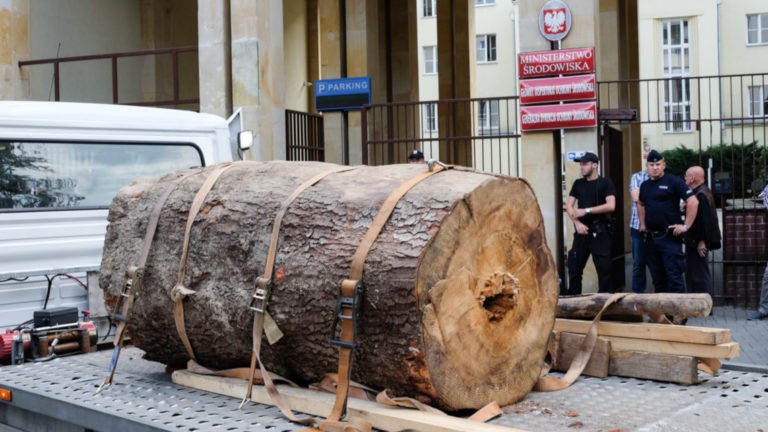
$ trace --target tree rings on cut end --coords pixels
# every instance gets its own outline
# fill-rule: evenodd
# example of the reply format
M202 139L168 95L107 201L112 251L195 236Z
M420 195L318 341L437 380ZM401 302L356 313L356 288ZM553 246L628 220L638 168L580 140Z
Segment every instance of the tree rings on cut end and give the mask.
M545 355L548 337L553 327L559 288L553 259L546 245L542 217L534 194L526 181L520 179L496 178L485 183L457 202L426 250L418 270L417 285L423 308L425 359L429 370L437 405L455 409L478 408L493 400L504 406L519 401L532 389L539 375Z

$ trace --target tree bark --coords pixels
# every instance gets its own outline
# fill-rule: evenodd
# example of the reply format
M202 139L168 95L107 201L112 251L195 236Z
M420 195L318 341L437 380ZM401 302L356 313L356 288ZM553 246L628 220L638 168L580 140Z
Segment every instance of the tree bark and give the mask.
M518 401L529 392L538 377L555 317L558 283L551 254L546 244L541 213L534 194L526 181L455 168L435 174L411 189L400 201L368 254L364 268L364 297L354 354L353 379L369 386L413 397L448 410L480 407L494 400L504 405ZM341 281L349 276L351 258L385 198L401 183L423 172L427 165L392 165L376 167L359 166L350 171L332 174L301 193L289 207L282 224L275 266L284 277L275 287L267 309L286 336L273 345L262 342L262 358L269 370L301 383L317 382L325 373L336 371L338 351L328 343ZM248 365L251 353L253 312L248 308L257 277L263 274L273 221L283 201L304 181L336 165L317 163L275 162L239 162L219 177L192 226L184 285L197 292L184 300L186 331L198 361L208 367L225 368ZM136 299L129 325L134 344L146 351L148 358L176 366L189 359L174 325L171 289L175 284L188 210L194 196L210 170L209 166L183 181L165 203L146 267L143 288ZM112 202L99 283L108 299L115 299L123 283L126 268L137 263L151 208L167 184L183 172L152 180L139 180L121 190Z
M606 319L613 316L630 316L641 317L645 315L653 317L666 315L682 319L708 316L712 307L712 300L710 294L687 294L656 293L652 294L628 294L619 301L610 306L603 315ZM611 295L606 293L578 296L562 297L557 301L557 318L594 318L603 307L606 301Z

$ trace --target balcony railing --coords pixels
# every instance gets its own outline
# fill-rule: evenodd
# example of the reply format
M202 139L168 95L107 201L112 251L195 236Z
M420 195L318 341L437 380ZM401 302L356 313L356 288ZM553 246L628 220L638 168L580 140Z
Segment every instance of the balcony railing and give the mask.
M51 65L53 69L53 97L55 101L60 101L62 92L62 64L108 60L110 64L111 80L111 103L116 104L151 106L177 106L192 105L199 110L199 87L197 83L198 63L197 54L199 49L195 46L144 50L104 54L54 58L20 61L19 68L25 68L41 65ZM160 82L153 85L155 96L150 96L145 100L124 100L119 93L120 85L120 59L136 58L139 57L148 57L155 61L153 72L154 82ZM190 80L196 84L188 86L189 92L194 94L189 97L181 97L181 80L182 76L191 76ZM181 66L180 55L192 55L191 61ZM75 82L80 86L89 84L78 82L79 77L68 77L68 82ZM170 65L166 68L162 61L162 56L170 56ZM134 76L123 78L125 82L138 79ZM166 90L169 86L161 84L170 83L170 93Z

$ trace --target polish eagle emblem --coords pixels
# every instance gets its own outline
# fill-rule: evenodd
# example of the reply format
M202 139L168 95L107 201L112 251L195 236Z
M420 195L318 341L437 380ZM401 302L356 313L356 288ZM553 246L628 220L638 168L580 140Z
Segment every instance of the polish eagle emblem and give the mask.
M544 16L545 32L549 34L556 34L561 33L565 31L566 17L566 12L564 8L558 8L544 11Z

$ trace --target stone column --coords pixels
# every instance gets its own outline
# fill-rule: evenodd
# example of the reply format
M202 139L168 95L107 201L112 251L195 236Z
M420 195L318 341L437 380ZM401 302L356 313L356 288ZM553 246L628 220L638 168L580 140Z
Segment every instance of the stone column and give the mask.
M232 88L232 99L233 109L242 108L245 127L255 131L255 140L252 152L253 159L258 160L285 159L285 95L283 6L282 0L231 0Z
M471 0L437 1L437 21L439 92L439 99L462 99L473 98L475 94L476 40L474 17L475 2ZM438 111L440 136L474 136L472 128L473 121L472 114L477 112L469 105L439 104ZM472 166L472 149L470 141L440 141L440 157L444 162L468 166Z
M200 111L217 115L226 118L232 113L231 68L230 35L230 13L228 0L198 0L198 26L200 101Z
M16 0L8 2L0 2L0 100L19 100L30 99L29 73L19 68L18 61L28 59L31 54L29 35L29 0Z
M317 0L317 4L319 59L319 79L329 79L341 77L341 22L339 10L340 0ZM327 112L323 114L324 120L325 154L325 162L342 163L342 156L343 152L342 141L343 130L342 125L342 114L337 112Z

